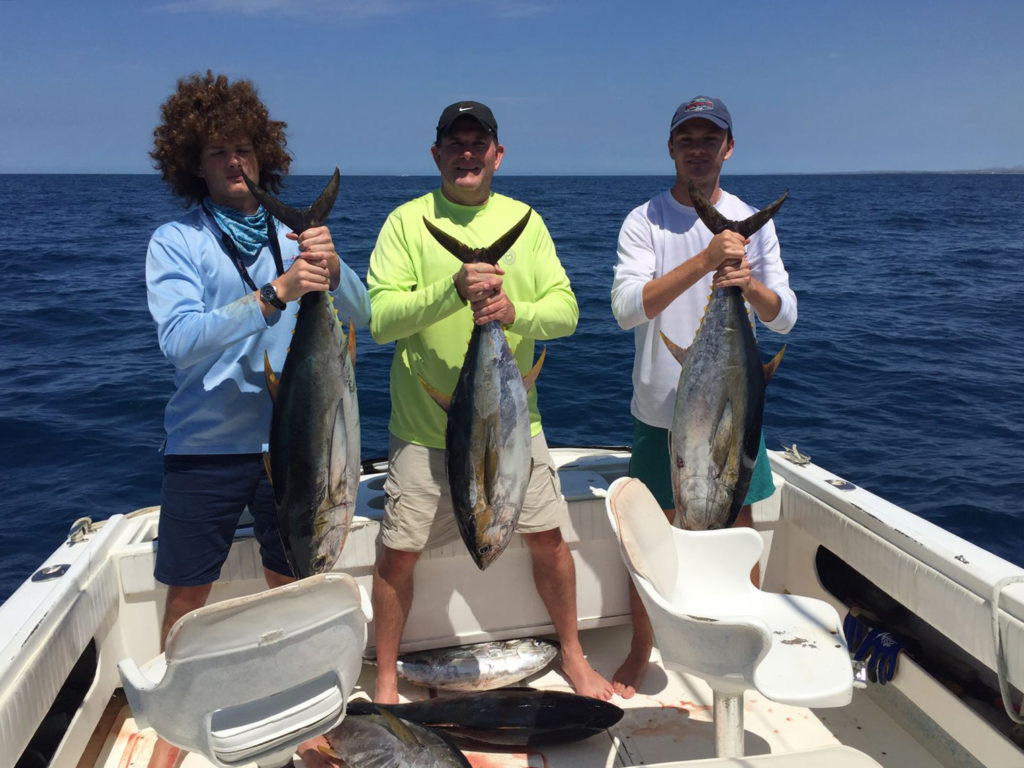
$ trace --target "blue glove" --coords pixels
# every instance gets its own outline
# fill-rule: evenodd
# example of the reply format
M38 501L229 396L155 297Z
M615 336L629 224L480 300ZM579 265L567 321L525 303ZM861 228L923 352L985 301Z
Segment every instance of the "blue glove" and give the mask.
M855 653L860 647L866 638L870 628L851 612L848 612L843 623L843 630L848 644L848 648L851 654Z
M884 685L894 677L898 663L898 658L903 649L903 642L900 637L890 632L871 629L857 650L854 656L854 661L864 663L870 681Z

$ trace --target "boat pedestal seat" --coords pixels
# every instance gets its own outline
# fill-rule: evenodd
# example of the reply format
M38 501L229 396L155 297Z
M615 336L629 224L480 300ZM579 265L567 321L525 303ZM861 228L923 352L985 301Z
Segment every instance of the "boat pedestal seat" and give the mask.
M752 585L749 575L764 546L759 533L748 528L690 532L671 525L649 489L636 478L620 478L613 483L606 498L607 515L620 541L620 551L650 619L664 666L701 677L713 688L716 755L732 758L743 754L743 690L754 689L768 699L785 704L810 707L846 706L852 699L853 671L837 611L824 601L800 596L763 592Z
M118 666L128 702L140 728L151 727L169 743L200 755L225 768L250 763L276 768L288 763L297 745L332 728L344 718L347 699L360 673L371 613L367 599L350 575L328 572L263 592L206 606L181 617L168 634L165 653L140 667L131 659L122 660Z

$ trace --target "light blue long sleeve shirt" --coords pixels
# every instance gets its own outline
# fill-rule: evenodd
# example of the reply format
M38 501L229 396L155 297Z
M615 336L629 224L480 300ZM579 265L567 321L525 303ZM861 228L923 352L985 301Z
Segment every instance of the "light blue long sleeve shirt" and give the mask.
M243 280L222 243L221 233L211 217L199 206L178 220L160 226L150 240L145 267L149 308L156 325L160 349L175 367L175 390L165 410L166 454L223 454L256 453L266 449L272 406L265 379L264 353L275 371L282 369L294 327L299 301L290 302L286 309L264 318L254 292ZM363 329L369 325L370 307L367 291L359 277L342 261L338 287L331 293L341 321ZM278 277L271 248L265 247L254 259L245 259L246 268L257 287ZM294 261L299 251L297 243L284 237L290 230L278 221L277 230L285 271Z

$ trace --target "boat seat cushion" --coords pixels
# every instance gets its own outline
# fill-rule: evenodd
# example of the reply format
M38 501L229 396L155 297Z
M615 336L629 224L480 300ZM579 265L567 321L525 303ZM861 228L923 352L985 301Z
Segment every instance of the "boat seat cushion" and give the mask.
M629 560L632 571L650 581L657 591L664 595L671 595L677 582L678 566L676 546L672 534L672 527L654 496L642 481L631 478L622 482L612 491L614 498L610 500L623 550Z

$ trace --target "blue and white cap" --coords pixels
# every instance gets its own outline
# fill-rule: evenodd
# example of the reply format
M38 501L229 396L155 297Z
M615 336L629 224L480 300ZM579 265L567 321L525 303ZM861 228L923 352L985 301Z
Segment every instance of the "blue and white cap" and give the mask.
M708 120L723 129L732 131L732 123L730 114L726 106L720 99L704 96L697 96L678 107L673 116L670 126L670 133L687 120L695 118L700 118Z

